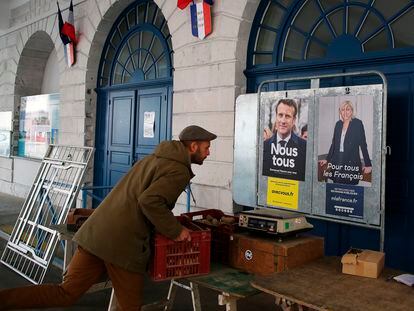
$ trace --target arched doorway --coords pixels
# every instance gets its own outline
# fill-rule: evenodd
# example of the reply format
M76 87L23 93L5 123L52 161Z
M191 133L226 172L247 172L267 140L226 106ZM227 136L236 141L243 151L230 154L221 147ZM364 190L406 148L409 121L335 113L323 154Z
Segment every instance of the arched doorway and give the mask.
M387 159L386 192L385 246L387 265L411 271L414 258L413 232L414 220L414 194L408 189L413 189L414 157L413 139L414 135L413 108L414 50L413 46L414 32L410 22L414 16L414 5L411 1L359 0L262 0L257 11L250 36L246 74L248 78L248 92L255 92L261 81L272 79L296 76L307 76L330 73L350 72L374 69L381 71L388 77L388 87L387 144L391 146L392 153ZM330 255L341 255L351 246L356 247L379 248L379 232L371 230L324 221L312 220L316 228L314 232L325 237L326 253ZM355 78L323 80L322 86L332 86L365 84L378 81L373 78ZM266 85L267 90L293 89L309 87L308 82L282 82Z
M97 90L98 96L96 136L96 147L94 173L94 185L113 187L137 160L151 153L159 142L171 138L172 74L172 49L171 38L166 21L161 11L152 0L139 0L128 6L119 16L112 27L105 44L100 61Z

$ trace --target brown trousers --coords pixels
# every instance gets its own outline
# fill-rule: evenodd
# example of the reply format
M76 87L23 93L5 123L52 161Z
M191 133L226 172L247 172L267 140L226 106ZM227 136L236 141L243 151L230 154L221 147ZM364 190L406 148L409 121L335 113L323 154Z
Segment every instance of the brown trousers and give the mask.
M142 274L128 271L106 262L83 249L78 247L69 265L68 270L61 284L55 284L33 285L19 288L0 290L0 310L21 309L28 308L63 307L72 305L79 298L94 284L99 281L105 272L108 274L113 286L118 303L118 307L123 311L135 311L140 310L142 303L142 293L144 278Z

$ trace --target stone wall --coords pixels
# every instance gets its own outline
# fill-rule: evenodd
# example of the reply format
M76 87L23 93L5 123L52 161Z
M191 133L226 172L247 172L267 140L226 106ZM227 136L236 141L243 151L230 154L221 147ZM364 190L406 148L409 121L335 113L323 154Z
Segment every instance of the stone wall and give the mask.
M176 1L168 0L154 0L167 20L172 39L174 54L173 107L172 132L175 139L182 128L190 124L199 124L216 133L219 137L212 142L211 155L202 167L195 166L194 171L197 175L193 180L193 191L199 208L218 208L229 212L233 211L231 189L232 179L234 124L234 110L235 100L239 94L245 93L246 81L243 73L247 51L247 43L251 25L259 0L216 0L212 9L213 33L204 40L192 37L189 7L182 11L176 7ZM12 28L0 37L0 94L4 99L0 104L0 110L16 110L21 96L17 91L21 86L17 78L22 55L30 38L40 31L48 35L58 55L60 78L61 108L61 144L94 146L96 114L96 95L93 90L96 86L96 81L99 62L105 39L115 19L133 1L129 0L92 0L74 1L75 26L79 36L76 65L70 69L65 66L62 46L58 32L55 1L43 0L32 0L12 11ZM9 159L1 159L0 168L6 177L0 179L0 191L7 192L7 188L11 189L13 182L8 176L12 176L13 166ZM59 1L65 19L70 1ZM182 195L177 202L183 209L186 203L186 196ZM88 173L87 179L92 181L92 168Z

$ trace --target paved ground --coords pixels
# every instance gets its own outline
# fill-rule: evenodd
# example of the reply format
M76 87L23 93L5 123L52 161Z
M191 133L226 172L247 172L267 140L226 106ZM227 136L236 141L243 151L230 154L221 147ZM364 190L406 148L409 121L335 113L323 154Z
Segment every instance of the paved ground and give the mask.
M110 297L110 289L101 291L85 295L73 306L65 309L61 308L53 308L47 310L88 310L93 311L106 310ZM0 227L7 225L12 226L17 218L24 200L0 193ZM238 310L243 311L262 310L260 311L273 310L281 310L275 306L273 298L269 295L263 293L238 301ZM145 283L144 295L145 303L151 303L165 299L167 295L169 285L169 281L155 282L147 279ZM0 289L29 285L30 283L13 271L0 263ZM204 288L200 288L201 303L203 310L225 310L225 306L217 306L217 292ZM180 288L177 293L176 301L174 305L174 310L187 311L192 310L191 297L189 292ZM44 282L60 283L62 270L52 265L46 275ZM6 235L0 232L0 254L2 254L6 244Z

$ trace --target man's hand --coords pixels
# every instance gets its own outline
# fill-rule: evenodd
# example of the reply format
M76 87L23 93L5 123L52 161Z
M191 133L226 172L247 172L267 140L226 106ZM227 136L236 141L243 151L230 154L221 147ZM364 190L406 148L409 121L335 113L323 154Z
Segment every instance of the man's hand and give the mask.
M184 226L181 232L177 238L173 240L176 241L191 241L191 238L190 231L186 228Z
M368 174L372 172L372 167L371 166L367 166L362 168L363 173L364 173Z

